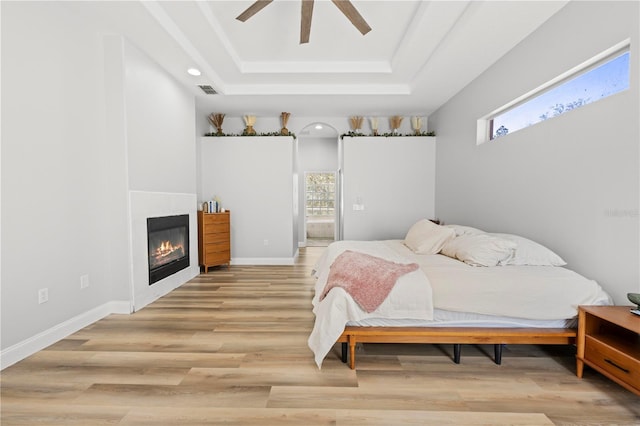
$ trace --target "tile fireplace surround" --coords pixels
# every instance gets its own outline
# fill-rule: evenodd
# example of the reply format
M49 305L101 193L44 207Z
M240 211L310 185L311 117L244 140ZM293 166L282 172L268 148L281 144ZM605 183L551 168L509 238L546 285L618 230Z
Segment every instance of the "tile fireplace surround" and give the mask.
M197 194L166 193L135 191L130 191L130 236L131 258L130 263L132 286L132 302L133 310L136 311L183 284L197 275L199 271L197 255ZM189 267L159 281L150 286L148 273L147 218L152 217L168 216L189 214L189 240L190 262Z

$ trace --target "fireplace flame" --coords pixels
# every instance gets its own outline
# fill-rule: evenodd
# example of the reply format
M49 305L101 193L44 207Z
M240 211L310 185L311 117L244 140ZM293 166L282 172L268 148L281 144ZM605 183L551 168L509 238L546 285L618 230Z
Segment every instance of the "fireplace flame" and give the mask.
M171 242L172 241L163 241L156 249L156 253L154 254L158 257L164 257L169 255L177 251L183 251L183 247L182 245L178 245L174 246Z

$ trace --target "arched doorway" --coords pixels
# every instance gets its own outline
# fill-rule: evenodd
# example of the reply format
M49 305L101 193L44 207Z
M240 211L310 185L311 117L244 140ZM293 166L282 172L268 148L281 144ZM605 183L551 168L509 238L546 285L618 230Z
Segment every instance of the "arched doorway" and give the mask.
M340 183L338 131L330 125L322 122L314 122L304 127L298 135L299 204L300 208L299 233L299 246L325 246L339 238L340 212Z

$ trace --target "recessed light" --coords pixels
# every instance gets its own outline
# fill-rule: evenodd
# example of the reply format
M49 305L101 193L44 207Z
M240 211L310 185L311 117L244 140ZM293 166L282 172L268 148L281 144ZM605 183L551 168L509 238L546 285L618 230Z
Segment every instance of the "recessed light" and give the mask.
M195 68L190 68L187 70L188 74L189 74L193 76L200 76L201 74L200 70L199 70Z
M315 127L315 129L319 130L323 129L323 126L319 124L318 123Z

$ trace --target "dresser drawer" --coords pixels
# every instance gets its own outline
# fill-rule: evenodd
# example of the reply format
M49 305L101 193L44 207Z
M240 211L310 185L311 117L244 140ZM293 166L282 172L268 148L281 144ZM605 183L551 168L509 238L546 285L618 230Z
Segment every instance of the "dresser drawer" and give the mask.
M205 255L209 256L210 254L222 252L230 252L230 244L227 238L227 240L219 242L213 242L209 243L209 242L204 245L204 249Z
M218 224L229 224L229 215L227 214L204 214L203 217L203 222L206 226Z
M214 233L210 234L205 234L206 239L205 240L205 244L224 242L229 242L230 238L230 234L227 230L227 232Z
M640 360L631 356L612 347L591 336L586 336L585 341L585 360L596 365L613 376L637 388L640 388Z
M231 262L230 261L230 254L228 250L223 252L214 252L206 253L204 263L207 265L217 265Z
M229 223L227 222L225 223L217 223L205 224L203 231L205 235L213 234L218 233L224 232L229 233L230 227Z

